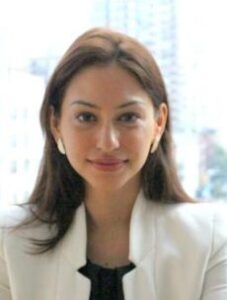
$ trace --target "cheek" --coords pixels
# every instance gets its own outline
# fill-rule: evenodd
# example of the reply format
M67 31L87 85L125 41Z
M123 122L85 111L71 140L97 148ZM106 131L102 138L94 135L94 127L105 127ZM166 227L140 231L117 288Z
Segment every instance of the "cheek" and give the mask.
M136 156L138 157L143 156L148 154L152 141L152 137L153 135L147 130L141 130L136 133L126 135L124 139L124 148L125 148Z
M78 156L77 155L81 156L82 153L86 151L89 147L90 140L86 135L78 133L76 131L66 127L63 133L63 139L64 143L68 156L72 158L74 155L74 158Z

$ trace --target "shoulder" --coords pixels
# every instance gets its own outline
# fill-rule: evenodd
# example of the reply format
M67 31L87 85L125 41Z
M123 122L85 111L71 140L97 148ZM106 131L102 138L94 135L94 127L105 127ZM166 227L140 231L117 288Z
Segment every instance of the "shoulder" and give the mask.
M133 212L133 216L137 216L137 219L148 226L155 226L168 233L179 234L183 235L187 232L196 235L204 237L204 231L207 237L212 234L217 235L222 235L227 238L227 204L223 203L211 202L180 203L164 203L156 202L146 198L143 193L140 193Z
M30 215L30 212L29 207L13 205L0 210L0 228L10 227L15 226L20 223Z
M175 240L181 240L182 242L194 244L208 249L209 248L211 252L221 248L224 245L226 253L227 251L227 204L207 203L181 203L179 204L163 204L158 206L156 218L159 230L162 234L170 236Z
M140 214L140 219L143 224L146 224L146 227L154 227L161 241L170 241L177 244L185 243L186 244L193 243L203 247L208 247L208 245L213 248L218 247L222 244L227 244L227 204L224 203L210 202L180 203L174 203L170 204L157 202L147 199L142 193L136 209Z
M0 211L0 256L4 256L3 252L5 253L9 251L16 251L20 249L30 247L32 239L42 239L49 238L53 235L55 228L54 226L50 226L43 222L38 221L30 222L26 223L26 221L32 220L33 215L32 214L30 205L20 206L14 205Z
M0 210L0 257L3 257L4 255L5 241L7 237L12 229L14 227L20 223L26 216L27 215L26 211L22 207L16 206L11 206Z
M202 224L206 224L212 226L213 226L217 223L223 223L223 225L226 225L227 219L227 205L218 203L210 202L202 203L204 202L198 202L196 203L187 203L169 204L165 204L159 205L159 214L160 218L164 217L171 221L181 222L183 224L194 227L201 226Z
M0 210L0 239L1 245L3 242L3 238L9 234L14 228L26 219L31 215L30 211L28 207L19 206L15 205L11 205L13 206L10 206Z

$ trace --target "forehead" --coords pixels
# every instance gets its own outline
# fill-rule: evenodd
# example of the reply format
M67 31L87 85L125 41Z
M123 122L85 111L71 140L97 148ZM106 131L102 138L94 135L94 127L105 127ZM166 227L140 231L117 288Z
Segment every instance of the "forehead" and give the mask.
M135 76L121 66L114 64L106 66L97 66L97 65L86 67L72 78L66 90L64 98L64 102L68 102L78 100L85 100L102 103L121 103L121 102L134 97L140 98L143 101L149 102L151 105L151 99L150 97Z

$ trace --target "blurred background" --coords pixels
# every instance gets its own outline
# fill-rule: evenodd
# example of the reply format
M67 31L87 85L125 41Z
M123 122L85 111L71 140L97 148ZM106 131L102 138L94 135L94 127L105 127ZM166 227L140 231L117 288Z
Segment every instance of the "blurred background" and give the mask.
M201 200L227 201L227 137L226 133L227 113L226 73L227 67L227 20L226 16L227 2L223 0L193 0L189 1L181 0L88 0L78 1L66 0L62 1L44 0L35 1L27 0L9 0L0 3L0 208L16 202L24 202L33 188L42 152L43 140L39 124L39 111L45 87L49 77L61 56L76 37L93 26L107 26L127 33L137 38L149 48L158 62L167 86L172 112L176 156L179 173L183 184L188 194Z

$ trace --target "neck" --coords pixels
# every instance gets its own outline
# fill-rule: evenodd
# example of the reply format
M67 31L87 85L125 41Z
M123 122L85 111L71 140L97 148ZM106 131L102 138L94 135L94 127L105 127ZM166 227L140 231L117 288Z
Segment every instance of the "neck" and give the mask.
M87 212L87 220L91 226L97 228L105 226L114 226L118 227L122 226L126 226L128 227L130 220L132 210L140 188L136 186L132 189L123 188L121 189L112 191L108 190L88 188L86 193L85 204Z

